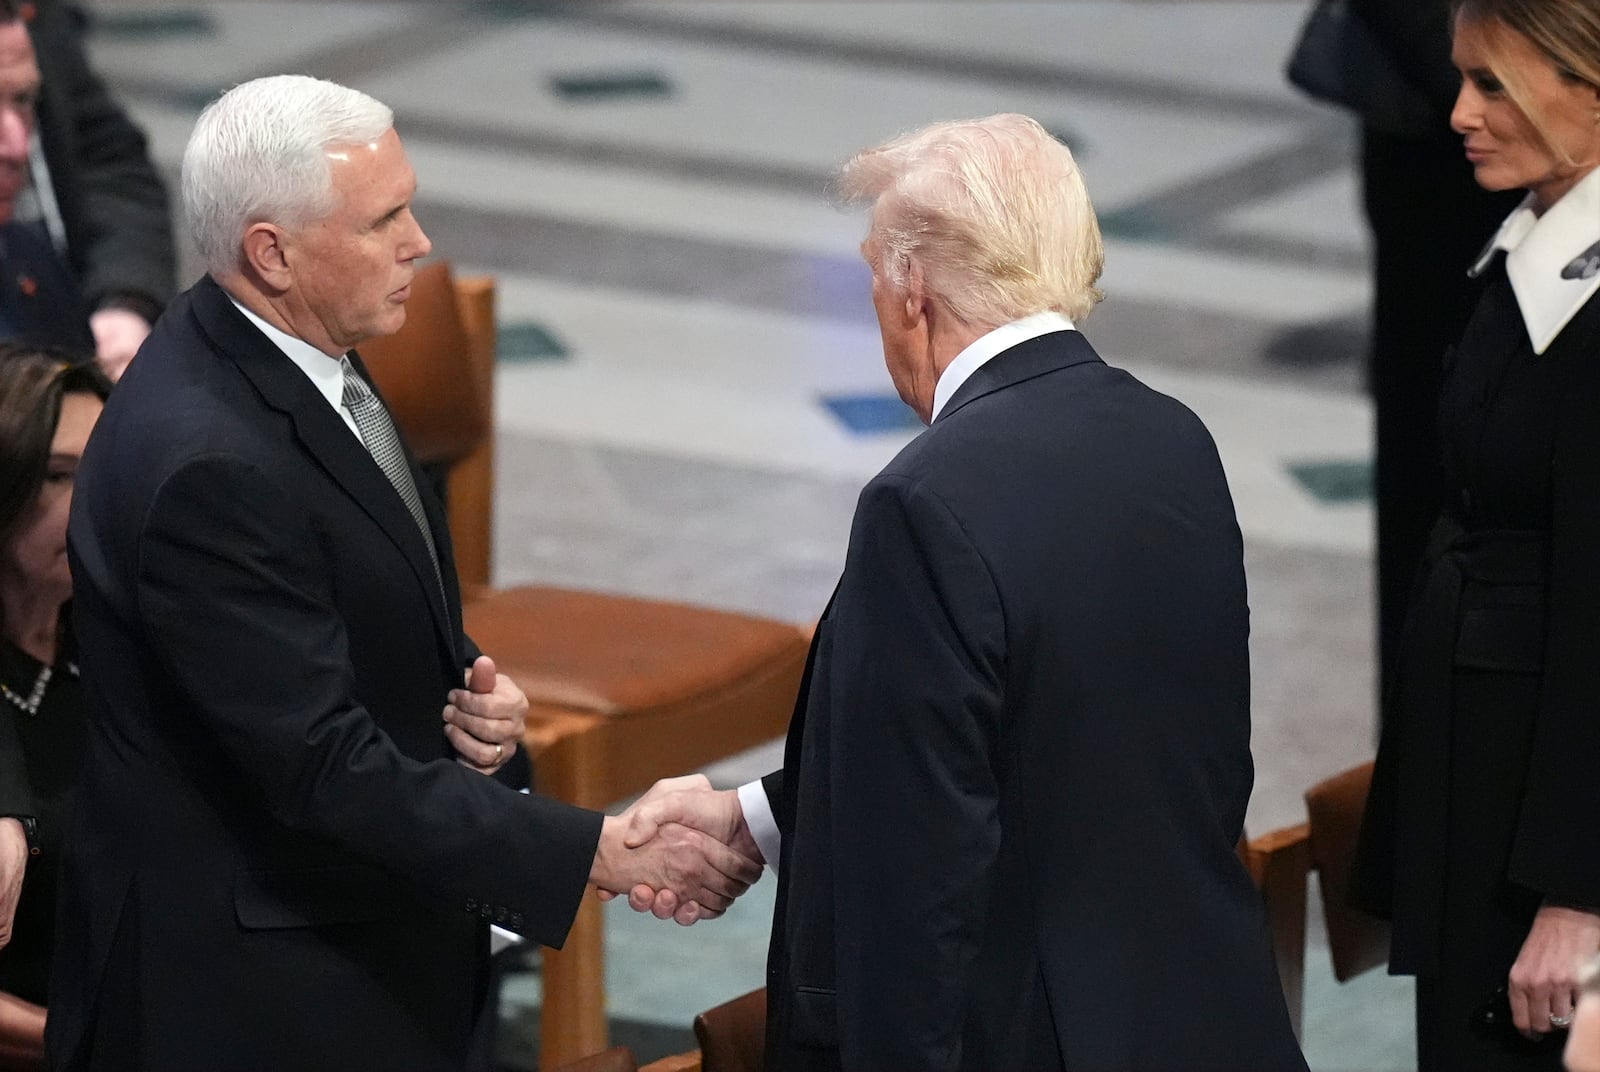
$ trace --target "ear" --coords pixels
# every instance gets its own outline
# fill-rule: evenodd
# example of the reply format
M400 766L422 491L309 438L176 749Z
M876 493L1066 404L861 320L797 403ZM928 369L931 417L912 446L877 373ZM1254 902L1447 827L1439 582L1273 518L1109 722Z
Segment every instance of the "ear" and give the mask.
M248 269L269 288L280 293L289 289L293 281L293 274L289 266L286 245L288 236L279 226L267 222L256 222L247 229L241 247L243 260Z
M905 326L909 328L921 324L928 316L928 301L925 274L919 261L914 258L908 258L905 276L903 313Z

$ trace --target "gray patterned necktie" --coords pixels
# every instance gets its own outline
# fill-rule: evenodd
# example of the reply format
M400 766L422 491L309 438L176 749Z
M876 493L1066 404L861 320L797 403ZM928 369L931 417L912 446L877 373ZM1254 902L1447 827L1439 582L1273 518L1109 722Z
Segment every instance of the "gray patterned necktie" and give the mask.
M443 588L434 543L417 488L405 458L395 426L386 409L347 358L340 359L343 375L342 402L352 415L364 445L405 504L425 540L442 593Z

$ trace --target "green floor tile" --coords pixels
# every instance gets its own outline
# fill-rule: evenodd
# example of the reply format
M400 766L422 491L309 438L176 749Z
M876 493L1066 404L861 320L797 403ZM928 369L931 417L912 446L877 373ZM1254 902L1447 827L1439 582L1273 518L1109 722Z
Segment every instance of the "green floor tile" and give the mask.
M1168 237L1168 229L1160 221L1145 213L1136 211L1115 211L1098 216L1103 236L1136 241L1159 241Z
M575 101L590 101L637 97L662 98L673 96L673 85L660 73L648 71L610 71L578 75L558 76L550 80L550 88L564 99Z
M107 37L132 39L190 36L214 36L216 32L214 20L204 11L183 9L113 11L101 9L94 12L91 25L93 31Z
M502 362L511 363L544 360L560 360L569 357L567 346L551 331L538 323L525 321L502 324L498 331L497 359Z
M1288 472L1314 497L1322 504L1336 504L1369 501L1373 498L1373 471L1371 461L1331 461L1292 463L1287 466Z

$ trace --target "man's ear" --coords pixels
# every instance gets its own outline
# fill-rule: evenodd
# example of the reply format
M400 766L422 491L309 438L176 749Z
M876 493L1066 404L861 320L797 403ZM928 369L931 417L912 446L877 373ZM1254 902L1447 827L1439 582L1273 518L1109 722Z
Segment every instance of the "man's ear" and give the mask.
M905 277L903 313L906 327L913 327L923 322L927 316L927 295L925 277L922 267L917 259L908 257Z
M241 249L245 266L269 288L280 293L289 289L292 283L292 272L289 267L286 245L287 236L281 228L268 222L256 222L249 227L244 236Z

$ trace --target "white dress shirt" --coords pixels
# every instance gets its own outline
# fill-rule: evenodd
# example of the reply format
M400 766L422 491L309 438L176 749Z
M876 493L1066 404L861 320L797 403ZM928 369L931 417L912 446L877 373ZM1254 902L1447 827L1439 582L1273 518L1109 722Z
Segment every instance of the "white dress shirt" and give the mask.
M360 441L361 437L353 416L343 404L343 374L340 360L329 356L310 344L277 328L228 295L235 307L248 319L301 370Z
M1504 222L1475 265L1473 275L1483 270L1496 250L1507 250L1506 270L1535 353L1542 354L1572 318L1600 288L1600 272L1592 272L1584 279L1580 259L1600 259L1600 167L1579 181L1571 190L1541 215L1534 213L1531 194Z
M1072 320L1059 312L1047 311L1027 316L996 328L979 337L956 356L941 374L936 384L932 415L934 421L959 388L978 369L1002 352L1034 338L1061 331L1076 330ZM741 785L737 791L745 822L768 864L776 873L781 847L781 833L761 782L757 780Z

